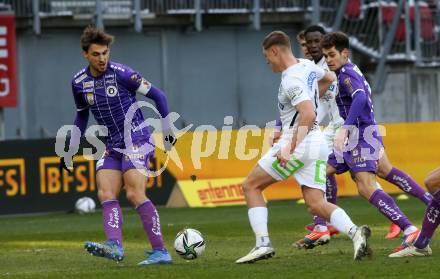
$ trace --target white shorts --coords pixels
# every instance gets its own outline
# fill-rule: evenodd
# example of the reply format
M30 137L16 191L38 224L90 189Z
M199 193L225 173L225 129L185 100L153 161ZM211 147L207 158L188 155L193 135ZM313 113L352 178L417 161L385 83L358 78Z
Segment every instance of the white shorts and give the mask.
M281 149L282 146L289 143L289 136L281 137L279 141L273 145L263 157L258 161L258 165L267 173L276 180L284 180L293 175L294 177L300 185L319 189L325 192L326 186L326 164L329 151L328 150L327 145L320 130L317 129L310 132L296 149L290 160L286 165L286 167L281 167L276 157L273 156Z
M328 147L329 152L331 153L333 150L335 136L338 131L342 125L335 125L331 123L330 124L326 126L323 130L323 135L325 140Z

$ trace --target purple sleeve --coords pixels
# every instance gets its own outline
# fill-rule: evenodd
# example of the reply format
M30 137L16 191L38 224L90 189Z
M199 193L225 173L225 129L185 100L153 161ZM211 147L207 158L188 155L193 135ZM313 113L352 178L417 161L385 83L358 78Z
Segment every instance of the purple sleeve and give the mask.
M347 117L345 121L344 126L355 125L357 119L361 114L363 110L363 109L367 103L367 98L366 93L362 90L358 90L352 97L353 99Z
M80 131L80 135L74 132L71 133L71 137L69 145L69 150L72 146L79 145L81 136L84 134L87 126L89 114L89 109L84 109L86 110L77 111L77 113L74 121L74 125L78 127Z
M277 128L281 130L282 128L282 123L280 118L278 118L277 120L276 118L275 128Z
M127 67L128 68L125 68L127 72L123 75L124 84L127 89L128 90L134 94L141 84L142 80L142 76L137 72Z
M81 94L77 93L77 89L73 83L72 84L72 91L74 99L74 100L77 110L85 110L88 106L88 105L82 97Z
M162 118L165 118L169 113L167 102L167 99L165 93L161 90L153 85L152 85L146 96L154 101L159 112Z

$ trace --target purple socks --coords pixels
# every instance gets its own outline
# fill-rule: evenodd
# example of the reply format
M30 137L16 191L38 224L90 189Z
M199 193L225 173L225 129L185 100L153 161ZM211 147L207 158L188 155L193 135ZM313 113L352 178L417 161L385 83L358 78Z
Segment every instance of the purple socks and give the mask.
M414 246L420 249L425 248L429 243L434 233L440 222L440 190L433 194L433 200L429 204L425 212L422 227L420 234L414 244Z
M148 236L150 242L153 250L165 250L163 238L161 233L161 229L159 216L157 211L155 207L150 200L146 200L136 208L139 215L145 231Z
M117 200L107 200L102 203L103 212L103 225L107 240L115 241L118 245L122 247L122 226L123 222L121 209Z
M378 188L371 196L368 201L373 205L378 208L381 213L385 216L392 222L396 224L403 230L407 228L412 225L408 219L399 208L394 201L388 194Z
M386 177L385 180L397 186L402 190L407 193L419 199L428 205L432 198L432 196L427 192L419 185L407 174L394 167Z

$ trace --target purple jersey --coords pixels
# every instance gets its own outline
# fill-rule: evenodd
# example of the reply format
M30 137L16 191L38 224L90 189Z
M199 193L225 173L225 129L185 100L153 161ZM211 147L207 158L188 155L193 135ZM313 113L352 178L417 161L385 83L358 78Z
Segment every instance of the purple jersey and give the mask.
M377 125L374 117L373 106L371 98L371 90L369 85L365 78L357 66L349 62L342 66L341 69L336 72L338 80L339 92L336 97L336 102L338 106L340 116L345 120L346 120L355 94L362 92L367 95L367 103L360 113L354 125L362 132L367 127L371 125Z
M92 77L88 66L75 75L72 81L72 89L77 110L81 110L90 109L99 125L103 125L108 128L107 147L124 147L124 127L125 115L132 104L136 103L136 91L139 87L142 81L140 74L124 65L116 63L110 61L106 71L101 75L97 77ZM147 127L135 132L131 131L131 135L133 143L149 140L150 132ZM138 108L131 123L131 128L139 126L144 120L142 113Z

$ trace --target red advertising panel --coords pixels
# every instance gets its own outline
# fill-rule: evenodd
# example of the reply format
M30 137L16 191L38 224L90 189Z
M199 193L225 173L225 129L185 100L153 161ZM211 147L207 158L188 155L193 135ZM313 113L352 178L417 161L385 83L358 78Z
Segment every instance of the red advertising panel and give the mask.
M17 74L16 69L16 46L15 23L15 15L4 15L0 14L0 107L12 107L17 105L17 95L16 78Z

